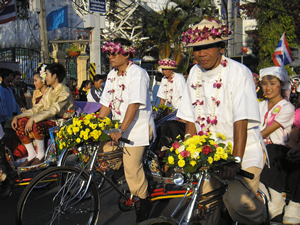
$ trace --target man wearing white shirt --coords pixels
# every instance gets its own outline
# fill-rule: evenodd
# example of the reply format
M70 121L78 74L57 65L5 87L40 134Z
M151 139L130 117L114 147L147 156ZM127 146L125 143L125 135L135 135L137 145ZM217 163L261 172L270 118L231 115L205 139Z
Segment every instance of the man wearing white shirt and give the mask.
M112 69L108 75L106 83L100 101L102 105L100 112L100 117L108 116L112 111L112 120L120 120L121 125L117 131L110 134L112 141L117 142L121 137L129 139L132 143L124 145L124 149L123 160L125 177L132 195L140 197L140 208L137 215L137 222L140 222L148 218L152 205L151 201L147 199L147 189L148 183L145 176L142 163L142 157L145 149L150 143L150 137L155 138L155 128L149 90L149 76L146 71L129 60L130 55L136 51L129 41L121 38L118 38L111 42L107 42L102 48L102 51L106 53L109 58ZM113 150L110 148L103 151Z
M173 60L166 58L167 59L159 60L159 62L158 62L164 76L162 80L158 91L157 96L161 98L160 102L160 106L164 104L176 110L179 106L185 84L185 80L183 76L183 75L174 72L174 69L176 69L177 63Z
M198 64L194 65L190 71L177 116L187 121L186 126L186 134L197 134L201 135L205 134L212 133L212 138L216 139L216 132L221 133L226 136L226 143L230 142L233 143L233 155L238 163L233 163L225 165L220 172L220 177L224 179L229 179L228 190L224 195L223 200L232 219L243 224L261 224L265 219L263 202L256 195L258 188L260 174L264 165L264 144L259 130L260 118L257 102L254 84L251 71L243 65L222 55L225 47L225 41L229 40L230 31L228 31L227 26L223 26L214 21L202 20L200 23L191 28L187 32L183 33L182 40L188 45L185 47L193 47L194 56ZM241 168L255 175L253 181L240 176L240 180L251 190L250 194L238 181L233 179L237 171ZM219 185L217 180L212 178L210 181L205 183L203 192L205 193L210 190L214 189ZM218 224L218 216L209 218L209 219L200 224Z

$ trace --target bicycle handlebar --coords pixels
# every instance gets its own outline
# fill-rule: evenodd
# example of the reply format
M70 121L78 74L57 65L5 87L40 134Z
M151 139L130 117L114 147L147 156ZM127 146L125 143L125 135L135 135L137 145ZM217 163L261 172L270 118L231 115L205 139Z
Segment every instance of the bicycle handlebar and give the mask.
M129 144L130 144L131 141L125 138L121 138L123 137L119 138L119 141Z
M252 180L254 178L254 174L248 172L244 170L239 170L237 173L237 175L240 175L247 178Z

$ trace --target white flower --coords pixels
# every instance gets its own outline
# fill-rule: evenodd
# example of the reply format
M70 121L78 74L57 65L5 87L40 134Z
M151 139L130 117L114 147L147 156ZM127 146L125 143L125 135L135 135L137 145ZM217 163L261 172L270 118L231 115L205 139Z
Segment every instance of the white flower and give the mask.
M181 145L178 149L179 153L180 153L185 150L185 146L183 145Z
M199 154L200 153L195 151L192 156L192 158L196 159L199 155Z

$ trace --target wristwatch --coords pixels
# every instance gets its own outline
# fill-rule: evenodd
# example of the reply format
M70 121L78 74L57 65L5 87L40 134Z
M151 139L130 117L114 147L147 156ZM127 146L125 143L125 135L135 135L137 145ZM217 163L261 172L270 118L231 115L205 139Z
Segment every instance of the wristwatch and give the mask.
M116 131L122 135L124 134L123 130L121 128L117 128Z
M235 159L235 163L241 163L242 161L241 157L237 156L235 156L234 159Z

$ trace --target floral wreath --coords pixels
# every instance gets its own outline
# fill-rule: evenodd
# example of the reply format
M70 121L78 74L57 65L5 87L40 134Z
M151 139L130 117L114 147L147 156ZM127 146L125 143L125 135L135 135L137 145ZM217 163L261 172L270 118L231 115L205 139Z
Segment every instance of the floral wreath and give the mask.
M227 37L233 32L228 30L228 26L226 25L222 25L217 22L213 20L211 20L209 21L215 22L221 26L219 27L214 27L214 25L211 29L206 26L204 26L204 28L202 30L197 27L193 30L194 29L190 28L185 32L183 32L182 37L182 42L185 42L186 44L193 43L205 40L209 40L209 37L212 37L213 39L225 37Z
M176 61L169 59L161 59L163 60L159 60L158 63L160 66L167 66L176 67L177 65Z
M134 54L136 51L134 47L132 46L121 45L121 43L116 43L111 41L109 42L108 42L104 45L100 46L102 47L102 52L118 53L123 54L130 53Z
M41 69L39 73L40 75L41 81L45 84L46 70L47 65L43 64L41 67Z

